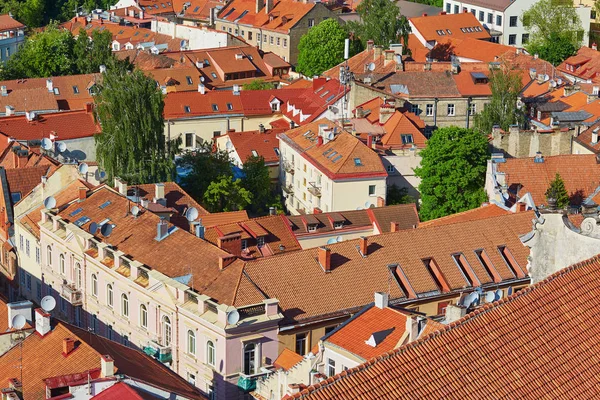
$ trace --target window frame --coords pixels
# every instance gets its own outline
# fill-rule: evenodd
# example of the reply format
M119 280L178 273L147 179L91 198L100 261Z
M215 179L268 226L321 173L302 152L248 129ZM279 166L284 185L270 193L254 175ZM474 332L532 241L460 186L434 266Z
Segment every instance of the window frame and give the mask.
M208 365L214 367L216 364L216 349L213 341L212 340L208 340L206 344L206 361ZM211 360L212 357L212 362Z
M122 293L121 296L121 316L128 318L129 318L129 301L128 297L126 293Z
M147 329L148 325L148 311L146 305L142 303L140 306L139 322L139 326L144 329Z
M187 332L187 343L186 350L188 355L196 356L196 337L195 332L191 329L190 328Z
M112 285L110 283L106 285L106 304L109 308L113 309L114 305L114 293Z

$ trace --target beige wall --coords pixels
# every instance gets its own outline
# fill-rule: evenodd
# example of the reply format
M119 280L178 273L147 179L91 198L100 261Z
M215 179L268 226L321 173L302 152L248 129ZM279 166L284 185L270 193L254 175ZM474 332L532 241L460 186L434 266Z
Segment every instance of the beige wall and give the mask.
M363 236L370 236L374 235L379 234L374 228L357 231L354 230L350 232L336 231L332 231L326 234L313 235L309 235L305 237L296 237L300 245L303 249L313 248L321 246L326 245L328 240L335 238L341 237L343 241L357 239Z
M555 155L568 154L572 153L572 146L573 132L567 132L555 131L551 133L539 133L536 131L523 131L515 130L507 134L503 134L498 131L492 132L492 152L504 152L510 156L518 158L533 157L538 151L547 156Z
M595 154L587 148L575 141L573 141L572 144L572 154Z

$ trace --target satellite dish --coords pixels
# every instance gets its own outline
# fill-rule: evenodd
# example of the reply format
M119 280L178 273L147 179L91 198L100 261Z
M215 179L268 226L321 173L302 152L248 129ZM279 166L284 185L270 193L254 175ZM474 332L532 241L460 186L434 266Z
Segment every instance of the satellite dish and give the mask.
M556 81L552 80L550 82L550 86L554 88L558 85L557 84Z
M371 203L367 201L368 202L365 202L364 206L365 208L369 208L369 207Z
M343 239L341 236L339 236L336 238L336 242L340 242L344 240Z
M234 325L238 323L240 318L239 312L235 309L227 313L227 321L228 325Z
M104 223L100 229L101 234L105 237L109 237L112 232L113 229L112 224L108 223Z
M367 67L370 72L371 70L371 72L375 70L376 66L375 63L371 62L368 66L369 67Z
M479 296L477 292L472 292L472 293L468 295L465 302L465 306L467 306L467 307L476 305L479 299Z
M499 289L495 291L495 301L499 300L503 297L503 293L502 290Z
M140 208L137 206L133 206L131 210L131 214L135 217L137 217L138 216L140 212Z
M57 145L57 150L61 153L65 152L67 150L67 146L66 143L62 142L58 142Z
M330 132L329 134L328 132L327 139L329 140L333 140L335 136L336 135L332 132Z
M335 238L331 238L325 243L328 245L336 243L336 239Z
M56 207L56 201L54 197L52 196L50 196L45 199L43 204L46 209L52 209Z
M56 301L53 296L47 295L41 301L41 306L44 311L48 313L52 311L56 306Z
M199 214L198 210L196 208L192 207L188 209L185 214L186 219L190 222L194 221L198 218Z
M495 292L491 291L488 291L485 296L485 299L487 303L490 303L494 301L495 299Z
M200 78L201 83L202 82L206 81L205 80L205 79L202 75Z
M232 150L234 146L233 145L229 140L226 144L226 149L228 150Z
M95 176L96 180L101 181L103 181L104 180L106 176L106 172L99 169L97 169L95 173Z
M53 145L51 140L47 138L43 138L41 141L41 148L44 150L51 150Z
M78 168L78 172L82 175L85 175L88 171L89 168L87 163L81 163Z
M26 322L26 318L22 315L20 314L13 316L11 323L12 328L19 330L23 328L24 327Z
M97 233L98 229L98 224L96 222L93 222L89 225L88 229L90 234L95 235Z

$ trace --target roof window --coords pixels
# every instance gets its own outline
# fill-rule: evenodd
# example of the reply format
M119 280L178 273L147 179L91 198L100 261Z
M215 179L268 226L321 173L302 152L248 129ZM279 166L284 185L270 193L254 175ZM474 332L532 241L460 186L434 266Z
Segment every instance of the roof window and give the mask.
M99 209L103 209L107 207L111 204L111 201L107 201L105 202L99 206Z
M186 106L188 105L184 106L184 112L186 113L190 113L191 111L190 106Z
M188 85L192 85L193 83L193 81L191 77L190 76L186 76L186 78Z
M80 207L78 208L69 214L70 217L73 217L78 214L82 212L83 210L84 209Z
M336 157L332 159L333 164L334 163L338 161L342 158L342 155L337 155Z
M90 219L90 218L86 216L83 216L74 222L75 225L79 227L83 226L84 225L91 220Z
M330 153L333 149L331 148L327 149L323 154L325 156Z
M212 104L212 111L219 111L218 105L216 104Z
M329 96L326 100L326 102L329 102L336 96L333 94Z
M280 156L280 152L278 148L273 148L274 151L278 158Z
M231 103L227 103L227 109L229 110L233 110L233 104Z
M256 150L251 150L251 152L254 157L258 157L258 154Z
M362 162L360 158L354 158L354 162L355 166L363 166Z
M328 90L324 92L319 96L322 98L326 96L329 92L329 90Z
M327 156L328 159L330 159L334 156L338 154L337 151L334 151L332 152L328 155Z
M217 79L217 76L215 72L211 72L211 75L213 79Z
M79 94L79 92L78 85L77 87L76 85L72 87L74 95L75 94Z
M197 13L199 11L200 7L201 6L196 6L193 11L195 13Z

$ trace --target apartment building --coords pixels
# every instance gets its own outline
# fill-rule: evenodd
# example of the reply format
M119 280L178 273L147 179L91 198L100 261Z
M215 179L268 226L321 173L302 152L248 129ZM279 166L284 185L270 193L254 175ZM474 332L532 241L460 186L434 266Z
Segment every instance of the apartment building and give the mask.
M279 135L281 157L283 161L280 173L280 182L286 198L285 205L291 214L338 211L385 206L387 173L378 155L350 133L344 131L328 119L321 119L288 131Z
M518 1L508 0L487 1L485 0L444 0L444 9L446 13L454 15L468 12L475 16L490 34L493 41L501 44L518 47L524 47L527 43L529 39L529 34L521 19L523 12L532 7L536 2L536 0L522 0ZM589 33L592 8L578 3L575 7L584 31L580 33L582 44L587 44Z
M410 18L409 22L412 32L422 45L432 50L437 44L442 43L449 39L460 39L471 38L484 41L488 41L492 38L473 14L466 13L451 15L443 11L438 15L431 15L423 14L422 16Z
M301 37L312 27L329 18L337 18L336 14L331 11L321 3L305 1L266 0L233 0L223 7L218 13L215 20L215 28L241 38L249 44L255 46L264 51L269 51L281 57L285 61L295 65L298 55L298 45Z
M4 62L8 60L13 54L17 52L18 48L22 45L25 40L25 34L26 26L16 20L9 14L0 15L0 60Z

